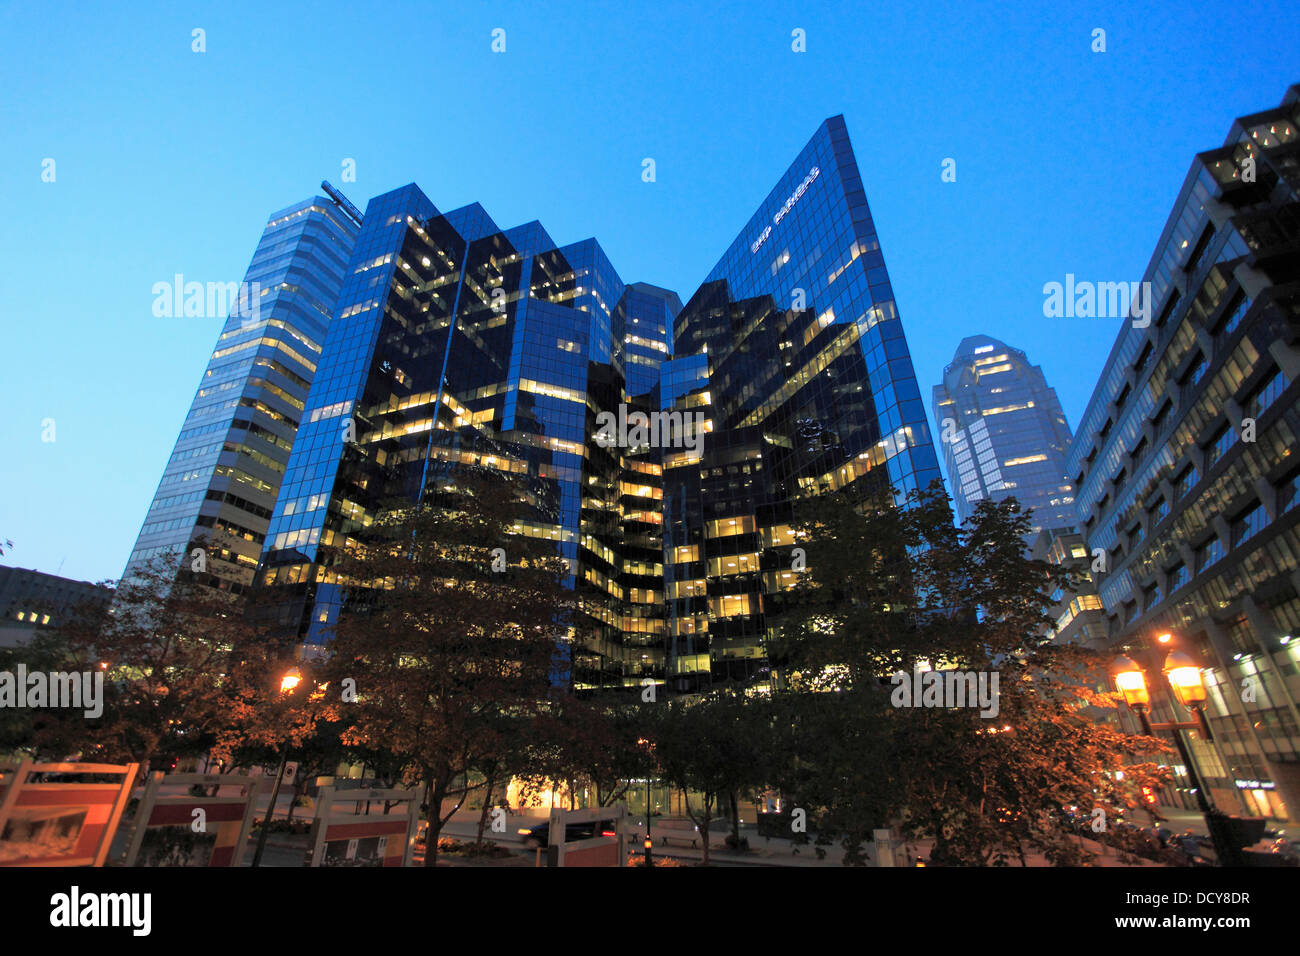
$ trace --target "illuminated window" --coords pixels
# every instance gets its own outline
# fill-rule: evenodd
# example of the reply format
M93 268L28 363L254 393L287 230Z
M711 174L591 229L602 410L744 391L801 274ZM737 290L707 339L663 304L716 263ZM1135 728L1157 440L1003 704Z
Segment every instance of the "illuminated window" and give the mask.
M762 529L762 539L765 547L780 547L794 544L796 540L794 532L790 525L783 525L772 526Z
M756 613L759 609L759 598L744 593L743 595L726 595L709 598L709 606L710 614L715 618L725 618L745 615Z
M1002 463L1003 467L1011 467L1031 463L1046 461L1047 457L1046 454L1038 454L1036 455L1007 460Z
M699 545L685 545L674 548L672 554L672 559L673 563L678 564L699 560Z
M753 572L758 570L759 563L757 552L737 555L730 555L710 559L708 572L710 576L722 576Z
M753 533L756 529L754 518L750 516L741 516L734 518L725 518L711 521L706 524L706 536L710 538L717 538L749 533Z

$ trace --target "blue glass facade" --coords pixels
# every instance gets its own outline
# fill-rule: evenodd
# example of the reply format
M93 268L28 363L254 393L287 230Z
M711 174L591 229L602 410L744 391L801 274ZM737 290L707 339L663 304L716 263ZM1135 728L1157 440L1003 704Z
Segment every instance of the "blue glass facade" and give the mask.
M659 383L659 368L672 352L671 338L673 322L683 306L675 292L645 283L632 283L627 288L623 301L621 348L615 351L625 373L628 394L633 395L645 395L651 393Z
M515 532L553 541L574 572L567 583L579 592L584 615L574 635L571 678L580 687L624 686L648 672L662 633L658 593L640 585L658 574L658 467L620 450L587 445L596 413L627 401L617 350L628 314L624 284L594 239L558 247L538 222L503 230L477 204L442 214L414 184L371 200L338 303L338 319L326 347L272 522L264 556L264 581L285 592L286 621L308 644L326 641L339 609L339 592L329 569L338 552L392 500L421 501L460 468L490 468L523 476L530 489L530 511ZM619 480L623 473L643 474L633 483Z
M225 323L152 502L123 575L128 577L155 559L179 555L191 546L205 548L207 583L238 592L251 583L286 467L358 227L334 201L318 196L271 215L243 281L255 302L236 305Z
M897 307L843 120L835 116L822 125L676 318L673 361L664 367L660 401L681 411L706 410L711 426L701 449L668 450L663 458L667 678L675 690L689 692L724 683L763 683L770 677L765 648L779 619L782 592L794 586L799 572L791 553L797 500L863 482L873 494L903 496L940 476Z
M867 476L883 494L921 487L940 476L911 362L843 121L836 117L822 126L685 308L674 292L644 283L625 284L594 239L559 247L537 222L502 230L477 204L441 214L414 184L375 198L367 209L263 552L263 580L285 594L286 623L307 643L325 642L339 609L339 593L330 571L334 558L391 500L420 501L459 468L491 468L523 475L530 488L530 513L514 530L553 541L572 569L582 611L573 633L570 678L579 690L638 688L646 679L688 690L723 679L762 680L767 625L762 597L792 585L787 556L793 502ZM705 421L702 442L596 441L600 415L700 415Z

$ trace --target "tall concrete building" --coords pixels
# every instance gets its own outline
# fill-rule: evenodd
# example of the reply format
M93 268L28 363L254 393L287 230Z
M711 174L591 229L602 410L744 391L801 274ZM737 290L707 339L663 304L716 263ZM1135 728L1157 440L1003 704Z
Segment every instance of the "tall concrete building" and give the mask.
M1075 485L1066 477L1065 454L1072 435L1054 389L1049 386L1039 366L1031 365L1025 353L987 335L964 338L946 369L941 383L933 388L932 407L959 521L966 521L980 500L1000 501L1012 497L1032 513L1033 530L1026 540L1031 547L1040 531L1074 525Z
M354 207L325 183L330 198L317 196L271 215L241 285L222 298L229 312L145 518L123 575L125 579L159 557L200 573L199 580L239 594L252 582L271 514L300 421L358 227ZM176 298L192 299L178 277ZM203 307L211 309L211 291Z
M1109 644L1117 651L1147 656L1171 647L1192 655L1203 670L1209 691L1207 715L1213 741L1193 732L1190 748L1206 788L1224 810L1298 819L1300 800L1300 507L1300 245L1300 87L1292 86L1280 106L1235 120L1223 146L1197 155L1185 179L1143 277L1150 289L1150 311L1123 322L1067 456L1068 473L1077 487L1077 525L1100 572L1097 588L1107 616ZM1165 695L1153 701L1153 721L1188 719ZM1178 766L1177 799L1191 807L1190 780Z

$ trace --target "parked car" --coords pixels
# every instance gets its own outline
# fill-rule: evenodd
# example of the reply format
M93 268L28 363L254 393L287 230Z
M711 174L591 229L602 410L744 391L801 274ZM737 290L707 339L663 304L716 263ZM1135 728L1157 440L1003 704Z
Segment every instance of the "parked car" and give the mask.
M612 837L616 835L614 820L577 822L566 824L565 843L601 836ZM523 844L530 848L545 848L549 846L549 820L529 828L520 828L517 832L524 837Z

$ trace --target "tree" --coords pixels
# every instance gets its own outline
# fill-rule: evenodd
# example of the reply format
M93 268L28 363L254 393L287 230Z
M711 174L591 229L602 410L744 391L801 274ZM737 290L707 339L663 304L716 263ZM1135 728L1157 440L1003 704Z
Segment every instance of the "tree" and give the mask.
M225 773L238 767L259 766L269 771L277 768L281 758L297 762L288 817L291 821L295 807L305 787L319 774L333 771L346 756L341 741L340 697L338 688L330 686L324 662L316 657L303 657L277 639L232 648L223 685L225 693L225 716L222 724L214 733L208 756L220 761ZM282 682L288 673L297 678L297 684L286 690ZM254 602L270 598L263 592L254 592ZM268 808L268 821L275 810Z
M717 691L698 699L678 698L661 705L655 713L654 742L661 775L683 792L684 808L689 819L699 828L703 849L703 865L710 863L710 834L714 820L725 812L731 819L735 844L739 845L738 797L745 790L762 785L766 780L766 746L762 732L769 722L760 702L730 691ZM698 793L697 803L692 807L690 792Z
M500 733L504 716L533 718L548 691L557 647L569 624L572 599L560 582L566 567L547 542L511 533L512 522L521 512L521 490L510 480L466 473L421 505L388 508L341 556L329 575L345 587L345 598L332 641L331 679L355 679L356 702L345 705L345 744L388 750L425 789L426 865L436 865L437 839L445 822L463 804L471 787L469 775L505 750ZM504 548L509 568L494 572L494 550ZM450 812L442 812L447 800L455 800Z
M635 704L582 700L568 694L549 701L535 723L527 755L518 774L527 786L540 787L551 781L566 781L572 786L582 783L591 788L596 806L607 807L623 799L634 779L645 778L654 772L654 761L644 740L649 730L645 713Z
M76 734L76 747L86 758L147 763L157 757L199 756L238 728L256 734L260 717L277 708L278 683L267 670L292 658L292 648L247 617L245 599L201 583L198 577L161 559L119 584L110 605L82 605L60 628L68 660L83 669L104 672L106 705L101 719L83 721Z
M788 595L773 656L778 673L778 705L790 729L778 747L781 784L842 840L848 863L864 863L862 848L874 828L900 820L908 836L933 838L935 861L979 865L1025 858L1026 849L1037 849L1058 862L1074 861L1080 852L1066 833L1063 807L1102 808L1111 813L1137 805L1142 785L1159 785L1154 756L1168 749L1153 738L1126 736L1091 718L1088 708L1115 706L1114 699L1094 691L1103 660L1081 649L1049 646L1043 637L1053 588L1070 584L1068 571L1027 557L1022 543L1030 523L1014 501L981 502L967 523L955 528L941 483L911 494L904 509L885 500L838 492L803 503L797 528L809 571ZM900 706L890 678L928 669L971 671L998 678L996 716L973 707Z
M77 753L82 748L86 721L83 711L51 707L39 708L2 706L0 710L0 755L44 761L59 761ZM0 647L0 673L16 675L21 665L28 674L70 672L80 669L80 663L69 655L63 641L48 628L39 628L30 642L13 647Z

